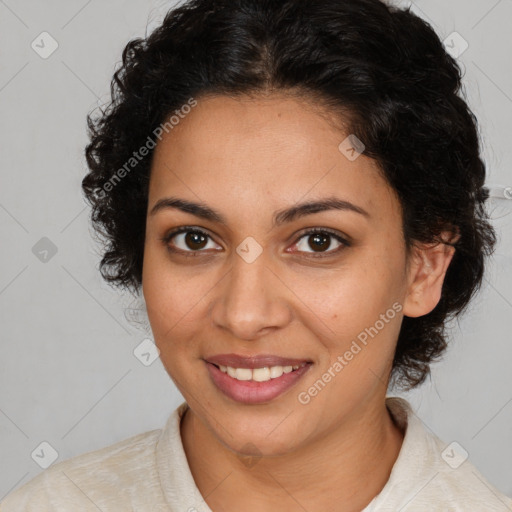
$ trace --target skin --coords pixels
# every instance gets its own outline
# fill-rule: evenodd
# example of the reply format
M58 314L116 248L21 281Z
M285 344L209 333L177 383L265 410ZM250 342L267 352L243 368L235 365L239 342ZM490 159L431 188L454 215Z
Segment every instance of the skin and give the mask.
M202 97L186 117L162 138L155 149L150 182L143 273L143 292L155 340L164 366L190 406L181 423L181 435L192 476L212 511L361 511L383 488L399 453L404 433L395 425L385 403L391 364L403 315L415 317L429 313L439 301L444 277L454 249L443 244L419 245L408 255L401 230L401 207L396 195L379 173L376 162L363 154L351 162L337 147L348 135L306 100L274 93L266 96L235 98L223 96ZM204 358L220 353L267 354L311 360L314 364L296 385L268 403L253 405L237 403L220 392L210 378ZM371 326L397 302L402 308L307 405L299 402L298 393L308 390L349 347L358 334ZM331 210L314 213L273 228L273 214L299 202L334 196L366 209L370 217L346 210ZM170 196L203 203L225 216L226 226L173 208L149 213L158 200ZM169 252L161 237L179 226L198 226L210 236L199 250L183 234L175 236L168 244L193 256ZM328 228L349 239L349 246L327 237L325 248L315 251L311 235L302 236L305 229ZM235 250L249 235L262 247L262 254L249 264Z

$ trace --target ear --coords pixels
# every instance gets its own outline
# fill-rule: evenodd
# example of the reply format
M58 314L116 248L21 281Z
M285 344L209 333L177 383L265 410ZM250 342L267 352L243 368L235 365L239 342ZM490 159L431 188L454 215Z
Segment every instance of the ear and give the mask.
M447 243L455 243L460 237L459 233L455 234L451 231L442 231L441 237L444 242L437 242L426 244L415 244L411 252L408 270L408 287L406 296L404 300L403 315L410 317L419 317L430 313L437 305L441 297L442 287L447 270L455 252L455 248Z

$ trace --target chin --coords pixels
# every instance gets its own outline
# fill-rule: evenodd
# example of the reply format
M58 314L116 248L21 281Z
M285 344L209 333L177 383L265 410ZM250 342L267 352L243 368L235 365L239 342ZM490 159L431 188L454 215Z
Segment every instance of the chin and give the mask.
M250 457L256 459L263 457L276 457L288 454L295 450L295 445L290 445L290 436L288 436L286 440L272 439L274 440L266 439L264 435L259 437L250 437L239 439L236 445L233 439L231 439L229 445L225 446L241 458Z

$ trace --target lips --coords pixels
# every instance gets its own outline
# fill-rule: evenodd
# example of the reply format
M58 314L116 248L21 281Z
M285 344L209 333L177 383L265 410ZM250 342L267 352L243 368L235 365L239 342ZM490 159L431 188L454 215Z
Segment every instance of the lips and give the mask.
M267 403L277 398L296 385L299 380L309 371L311 364L304 364L296 370L285 373L276 378L262 382L251 380L238 380L225 373L214 364L204 361L212 382L221 393L230 399L241 404L250 405L254 405ZM286 359L288 362L297 360ZM283 361L286 360L281 358L276 359ZM246 361L248 358L241 358Z
M205 358L206 361L215 365L220 366L218 365L228 366L236 368L248 368L252 369L265 367L278 366L292 366L301 365L304 363L311 363L312 361L308 359L301 359L280 357L275 355L263 354L248 356L243 356L231 353L232 354L219 354Z

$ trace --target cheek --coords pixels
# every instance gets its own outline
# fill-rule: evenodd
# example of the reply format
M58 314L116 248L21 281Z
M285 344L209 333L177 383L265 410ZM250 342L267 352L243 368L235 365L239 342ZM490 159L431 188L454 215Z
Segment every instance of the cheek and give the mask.
M293 291L301 301L297 303L299 308L311 311L310 317L323 326L323 330L344 339L348 336L354 336L359 331L374 324L379 318L396 300L401 301L401 283L402 272L399 265L399 259L371 255L358 255L357 262L343 264L337 269L324 277L319 273L298 273L294 278Z
M186 333L194 329L197 324L197 317L203 293L199 293L197 287L193 287L191 281L184 283L175 278L171 279L165 278L160 273L155 280L148 280L146 304L149 318L155 338L157 344L175 343L187 337Z
M317 400L318 405L328 408L330 403L344 403L340 410L355 404L377 386L386 381L401 325L401 303L395 276L393 270L376 265L374 260L373 264L356 269L352 268L344 275L340 274L309 295L307 303L316 314L302 317L310 319L307 328L323 346L317 373L307 380L306 391L310 386L315 387L318 379L327 382L328 391Z
M148 316L154 336L155 342L161 353L161 358L165 362L169 353L174 354L194 350L194 343L195 335L203 324L206 317L205 309L207 305L208 297L217 280L211 271L199 271L193 266L177 265L170 262L165 251L149 248L145 250L143 274L143 290Z
M157 266L149 266L144 279L144 290L147 312L155 343L160 352L160 358L164 367L180 390L184 389L182 383L187 380L186 362L190 360L190 351L194 349L193 338L193 330L194 300L190 296L190 289L183 287L183 283L174 274L170 275Z
M302 287L297 290L297 294L308 307L301 306L304 313L301 321L323 346L318 373L332 384L320 402L327 405L330 399L346 401L349 394L353 398L362 396L381 381L385 380L388 367L393 356L401 322L400 267L399 258L389 259L376 254L358 258L358 264L348 265L332 274L328 280L316 281L303 277ZM314 386L319 375L311 376L308 380L308 385ZM314 314L305 312L310 309Z
M168 337L172 336L175 326L179 326L179 319L186 314L186 302L183 298L186 292L180 284L177 273L171 273L169 263L165 258L165 251L159 250L147 244L145 249L144 258L142 286L148 315L157 346L162 350L160 346Z

